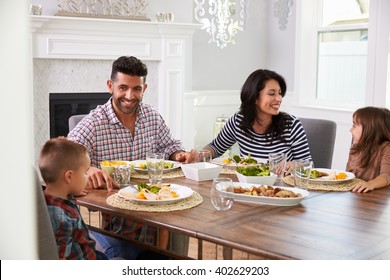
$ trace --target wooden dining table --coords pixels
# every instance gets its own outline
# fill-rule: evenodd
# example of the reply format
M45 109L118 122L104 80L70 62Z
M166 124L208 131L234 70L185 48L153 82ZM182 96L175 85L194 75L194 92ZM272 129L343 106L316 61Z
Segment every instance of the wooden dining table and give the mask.
M203 244L210 243L222 246L225 258L234 258L234 251L244 252L262 259L288 259L321 260L390 259L390 188L388 187L365 193L354 193L347 191L309 191L309 195L297 205L287 206L266 205L240 202L235 201L231 209L226 211L217 211L210 202L210 189L213 181L198 182L182 177L165 179L163 183L171 183L189 187L202 196L203 202L199 205L189 209L167 212L132 211L111 206L107 202L107 198L115 193L102 189L92 190L85 196L77 198L77 203L81 206L86 207L90 210L125 218L162 229L167 229L171 232L180 234L197 241L198 246L196 259L203 259ZM182 259L189 258L188 255L177 255L173 252L163 251L155 247L154 250ZM220 175L224 177L231 177L233 181L237 181L236 175ZM133 185L146 180L132 179ZM104 232L101 228L91 226L91 229ZM145 247L153 249L149 244ZM112 236L112 231L106 233Z

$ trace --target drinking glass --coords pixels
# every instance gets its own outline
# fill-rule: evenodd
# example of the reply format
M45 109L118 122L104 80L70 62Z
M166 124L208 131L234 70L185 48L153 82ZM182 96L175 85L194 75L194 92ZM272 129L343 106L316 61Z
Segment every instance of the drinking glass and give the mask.
M113 176L114 174L114 181L121 187L125 187L130 185L130 180L133 167L132 165L118 165L113 167L114 169Z
M313 167L313 162L310 160L305 159L307 160L297 160L293 162L294 168L293 174L294 176L294 183L296 187L303 189L308 189L310 176L311 171Z
M213 182L211 190L211 200L212 204L216 210L223 211L228 210L232 207L233 203L234 200L232 195L228 192L226 192L232 185L232 179L228 178L220 177L213 179Z
M286 154L281 152L277 152L279 153L270 153L269 156L269 164L270 172L271 172L277 175L276 181L281 181L285 172L286 160Z
M146 157L147 169L148 167L149 182L152 184L157 184L161 182L162 181L164 166L164 154L162 153L152 153L148 152Z
M211 162L211 155L210 151L200 150L202 151L197 151L196 154L196 162Z

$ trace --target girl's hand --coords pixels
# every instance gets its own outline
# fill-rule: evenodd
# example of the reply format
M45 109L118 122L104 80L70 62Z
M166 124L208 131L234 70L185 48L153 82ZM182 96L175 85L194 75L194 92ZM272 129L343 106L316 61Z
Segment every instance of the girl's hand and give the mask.
M355 192L362 193L366 193L366 192L374 190L374 187L370 184L367 182L360 182L354 185L350 188L350 191Z

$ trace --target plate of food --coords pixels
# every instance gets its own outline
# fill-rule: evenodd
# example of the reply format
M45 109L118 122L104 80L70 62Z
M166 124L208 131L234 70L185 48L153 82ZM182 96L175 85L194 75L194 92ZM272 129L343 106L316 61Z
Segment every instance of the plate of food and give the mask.
M309 191L301 189L289 187L275 186L268 186L248 183L234 182L231 187L225 190L225 192L230 193L235 201L239 201L244 202L258 204L281 206L292 206L298 204L309 195Z
M264 163L260 160L252 157L251 154L247 154L249 155L245 157L234 155L231 157L222 157L214 158L211 162L215 164L222 165L226 167L233 167L231 168L250 166L255 166Z
M136 160L131 162L134 166L134 170L141 173L147 173L148 171L146 160ZM162 172L166 173L174 170L180 168L181 164L180 162L172 161L168 160L164 160L164 171Z
M314 168L313 170L312 168L310 175L310 180L309 178L310 183L332 184L339 184L337 183L347 182L355 178L355 176L353 173L341 170L322 168Z
M135 186L137 187L132 186L126 187L118 191L119 196L127 200L135 201L135 202L147 204L164 204L177 202L184 199L189 197L193 194L193 190L188 187L175 184L161 184L157 185L142 183Z

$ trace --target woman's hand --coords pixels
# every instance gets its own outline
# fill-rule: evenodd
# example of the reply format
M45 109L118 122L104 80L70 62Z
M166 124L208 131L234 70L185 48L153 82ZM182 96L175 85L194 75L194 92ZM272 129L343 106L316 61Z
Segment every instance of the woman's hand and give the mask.
M115 188L119 188L119 186L110 176L105 170L101 170L98 168L94 167L90 167L88 171L88 177L89 175L88 182L88 187L91 189L103 188L107 187L108 190L111 191Z
M285 173L286 177L288 175L293 175L294 167L294 162L292 161L287 161L285 167Z
M175 151L170 157L171 160L180 162L189 163L194 161L195 159L195 155L191 152L179 151Z

